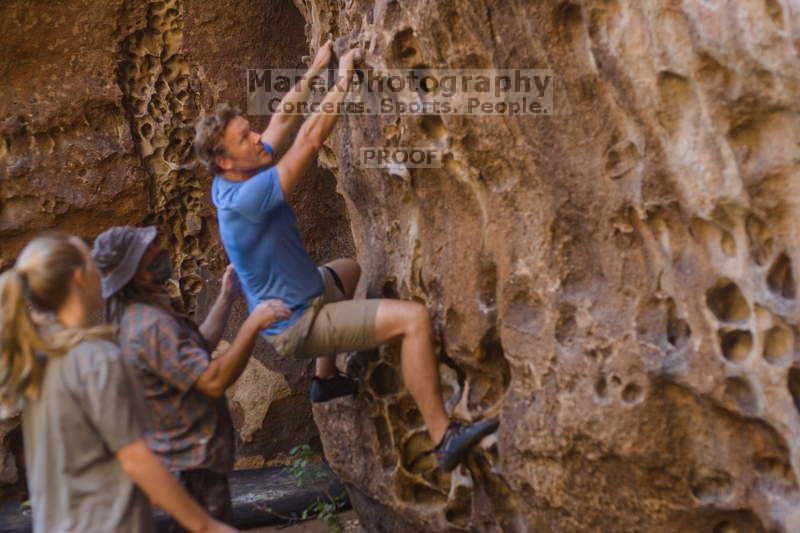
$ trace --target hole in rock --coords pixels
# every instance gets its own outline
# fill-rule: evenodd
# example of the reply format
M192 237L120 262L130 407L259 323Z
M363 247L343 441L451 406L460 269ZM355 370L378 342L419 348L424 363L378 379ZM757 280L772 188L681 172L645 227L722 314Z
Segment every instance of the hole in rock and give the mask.
M632 404L636 402L642 398L643 394L643 388L639 385L634 383L630 383L626 385L622 392L622 398L625 403Z
M728 232L724 231L722 235L720 244L723 251L727 256L731 257L735 256L736 252L736 244L734 239L732 235Z
M557 306L558 318L556 325L555 332L556 339L559 344L563 344L572 339L576 331L576 323L574 315L577 309L569 303L561 303Z
M730 280L724 278L719 280L715 286L707 291L706 298L708 306L716 317L720 320L734 322L747 319L750 313L749 306L738 286Z
M793 399L796 408L800 411L800 368L794 367L788 371L787 379L789 391Z
M565 31L566 36L573 40L578 34L583 22L580 5L570 2L564 2L557 7L556 14L556 18Z
M751 332L746 330L720 330L718 334L721 350L726 359L733 362L740 362L745 360L751 352L753 345L753 340Z
M612 348L609 346L602 346L598 347L592 348L586 351L585 355L589 358L596 361L603 361L611 357L612 353Z
M780 0L765 0L765 6L767 13L776 25L782 28L783 26L783 10L779 1Z
M504 324L517 330L532 335L538 334L544 324L546 318L542 303L534 299L526 292L518 292L511 298L505 315Z
M447 133L442 120L438 115L434 115L428 114L429 115L424 115L420 121L420 129L430 138L436 140L442 139L446 137Z
M767 283L770 290L775 294L787 299L793 299L795 296L795 285L793 277L791 260L784 252L778 258L772 266L769 271L767 279Z
M403 59L415 56L417 54L417 50L414 47L410 46L402 49L398 54L401 59Z
M630 171L634 169L639 159L641 159L638 148L632 141L623 141L607 150L606 171L611 179L620 179Z
M361 378L363 378L366 374L370 361L374 362L379 359L379 351L376 349L368 351L354 353L347 357L345 363L345 369L347 374Z
M468 403L468 409L473 410L485 410L491 408L499 402L507 389L510 382L510 369L504 354L504 350L496 329L492 327L481 340L479 354L480 370L476 372L470 372L469 381L470 381Z
M744 533L767 532L774 533L767 529L752 510L737 510L735 511L720 512L717 516L719 517L713 529L713 533Z
M437 466L434 454L428 452L434 447L428 436L426 431L421 431L412 435L404 444L402 458L404 468L409 472L418 473L422 473L434 470Z
M795 489L797 485L795 475L786 455L782 457L770 456L755 456L753 464L755 469L761 477L760 483L770 490L781 492L786 492Z
M383 285L381 290L381 294L383 298L396 299L398 298L398 293L396 287L396 281L393 279L391 279L386 281Z
M769 362L773 364L779 364L789 359L793 352L795 340L793 331L787 327L778 325L771 328L765 333L764 344L764 358Z
M473 373L469 380L468 397L468 406L470 410L479 409L485 409L493 405L492 398L494 395L491 377L480 374Z
M748 415L755 415L758 409L758 404L756 396L750 384L744 378L736 377L726 379L724 392L726 400L740 409L744 413Z
M439 355L440 363L448 367L453 370L456 374L456 380L458 384L460 391L463 391L464 386L466 379L466 372L455 361L447 352L441 351Z
M393 421L394 420L399 420L409 428L413 428L421 426L423 422L420 412L413 398L409 395L403 395L398 401L390 406Z
M431 68L430 65L420 63L412 66L413 73L416 78L413 89L423 97L431 93L438 88L438 82L436 79L429 77Z
M414 32L412 28L407 28L397 33L394 39L393 46L396 57L402 60L411 58L417 55L418 51L418 47Z
M452 385L446 383L442 383L441 387L442 389L442 397L446 400L450 398L455 392L455 390Z
M469 507L465 506L461 506L455 507L448 508L445 514L445 517L448 522L453 523L459 526L465 526L469 523L470 517L470 511Z
M696 105L695 98L691 83L687 78L674 72L665 70L659 73L658 82L658 87L661 99L663 103L662 108L664 110L657 114L657 119L665 129L671 132L677 130L685 114L677 110L686 109L691 109Z
M703 502L710 503L714 502L718 503L723 501L730 497L733 490L733 480L730 474L724 471L705 467L701 467L692 471L690 475L690 488L695 497Z
M731 522L727 521L722 521L717 524L713 529L713 533L742 533L739 529L734 526Z
M720 223L698 217L692 218L692 230L699 239L705 242L711 251L718 249L728 256L734 256L736 253L736 245L735 240L730 232L725 229Z
M400 390L399 377L395 369L385 363L380 363L372 370L369 381L370 387L378 398L394 394Z
M607 382L605 377L601 376L595 383L595 391L598 397L602 399L607 398Z
M451 484L451 473L443 471L436 463L434 468L423 475L423 479L446 494L449 492Z
M756 264L760 265L764 264L771 253L772 245L772 241L769 230L762 220L755 215L751 214L746 218L745 225L750 245L749 249L751 257Z
M484 305L491 306L495 305L496 300L498 277L496 264L493 261L484 259L482 260L479 275L479 299Z
M668 342L678 349L684 347L688 342L691 335L691 329L688 322L677 316L676 306L674 301L671 297L667 303L668 308L667 331L667 338Z

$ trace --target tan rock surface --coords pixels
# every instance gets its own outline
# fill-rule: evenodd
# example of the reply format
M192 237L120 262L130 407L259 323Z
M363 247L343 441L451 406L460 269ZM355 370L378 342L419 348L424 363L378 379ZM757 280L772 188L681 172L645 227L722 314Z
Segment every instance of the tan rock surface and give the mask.
M429 304L437 329L448 406L462 419L499 415L502 427L464 467L444 476L422 452L431 445L397 373L397 351L389 348L360 360L366 387L360 398L329 403L316 411L328 459L347 483L361 522L368 530L643 531L795 531L800 529L797 480L800 452L797 270L800 7L795 0L593 0L485 3L295 0L300 14L284 1L72 2L39 10L14 0L0 4L0 182L0 263L5 267L28 238L43 228L60 227L91 238L110 224L156 222L176 253L180 287L200 316L210 306L223 259L207 194L210 177L192 166L189 126L199 110L222 98L244 103L242 68L265 67L312 52L329 34L365 48L366 65L375 68L553 68L556 114L550 118L412 117L343 117L323 159L333 173L319 170L297 197L301 225L317 260L349 253L349 223L370 293L414 299ZM261 345L257 359L285 376L293 395L274 401L251 443L240 443L241 463L257 464L313 437L304 362L278 360ZM412 170L407 180L353 165L358 147L380 144L442 147L448 154L441 169Z
M225 392L227 397L234 419L240 419L236 425L241 439L245 442L251 442L254 434L262 427L270 406L273 402L288 397L291 391L286 380L280 373L271 371L257 359L251 357L243 373L234 385Z
M625 2L604 0L523 2L336 2L296 0L309 25L309 42L316 47L330 32L366 49L364 68L551 68L555 76L554 117L344 116L330 143L330 161L346 200L358 254L372 292L424 301L431 309L450 371L446 396L461 418L501 417L499 436L454 475L443 475L420 453L430 446L412 403L398 382L396 349L385 350L367 361L363 397L315 410L327 456L348 485L361 521L369 530L638 531L797 531L800 406L800 366L797 343L798 180L800 176L800 7L795 1L677 1ZM358 146L438 146L446 151L443 169L411 169L408 181L354 166Z

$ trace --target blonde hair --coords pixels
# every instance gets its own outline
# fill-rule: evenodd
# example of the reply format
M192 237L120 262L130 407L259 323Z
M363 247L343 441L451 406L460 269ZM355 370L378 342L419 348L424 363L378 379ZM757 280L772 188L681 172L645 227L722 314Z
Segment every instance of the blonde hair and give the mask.
M23 400L38 397L46 363L49 358L63 355L76 345L85 340L111 337L113 329L106 326L90 328L75 328L55 327L54 315L64 303L69 293L72 276L76 270L85 268L90 257L77 245L78 238L62 232L51 232L36 237L25 246L13 267L0 275L0 404L7 409L17 409Z

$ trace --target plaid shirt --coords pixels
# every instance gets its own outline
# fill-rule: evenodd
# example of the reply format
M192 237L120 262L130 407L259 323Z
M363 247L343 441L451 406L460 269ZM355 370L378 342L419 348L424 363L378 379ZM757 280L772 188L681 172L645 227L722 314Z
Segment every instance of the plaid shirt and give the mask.
M145 436L150 448L163 459L170 470L177 471L205 468L222 473L232 470L234 445L232 424L225 397L214 399L197 390L193 385L208 366L211 360L205 340L196 330L158 306L136 303L125 307L120 324L120 344L123 354L138 372L148 409L149 429Z

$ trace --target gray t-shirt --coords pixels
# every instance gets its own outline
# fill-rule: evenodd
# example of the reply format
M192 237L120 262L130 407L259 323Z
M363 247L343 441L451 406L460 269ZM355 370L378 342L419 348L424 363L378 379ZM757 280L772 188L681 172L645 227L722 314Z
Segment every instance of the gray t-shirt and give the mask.
M115 452L142 437L144 430L134 375L128 367L115 344L100 340L82 342L62 357L51 359L46 366L40 397L26 404L22 414L23 434L27 476L33 514L33 532L148 532L154 529L151 510L147 498L122 469Z

